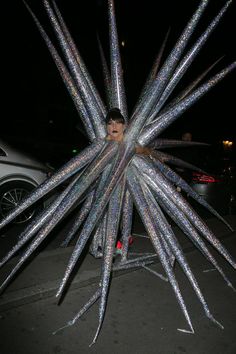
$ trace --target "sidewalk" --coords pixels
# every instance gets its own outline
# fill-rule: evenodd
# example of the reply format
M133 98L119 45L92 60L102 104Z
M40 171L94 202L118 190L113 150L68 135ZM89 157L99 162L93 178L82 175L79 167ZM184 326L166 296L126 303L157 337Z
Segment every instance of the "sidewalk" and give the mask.
M69 259L74 247L67 248L59 248L46 250L32 258L25 268L19 271L18 274L8 287L0 298L0 312L42 299L50 297L55 295L65 271ZM77 273L71 282L69 290L86 287L88 285L99 282L100 274L101 260L93 258L90 254L86 254L83 260L80 261L77 268ZM141 236L145 234L142 224L136 223L133 234L134 242L131 247L131 252L152 252L152 246L150 242L146 237ZM230 232L224 224L214 218L205 221L219 239L231 238L236 236L236 232ZM174 231L185 253L193 251L196 249L183 233L175 226ZM15 257L6 264L0 271L0 282L2 282L20 257ZM235 215L224 217L236 231L236 219ZM119 272L115 272L114 276L120 276L135 269Z

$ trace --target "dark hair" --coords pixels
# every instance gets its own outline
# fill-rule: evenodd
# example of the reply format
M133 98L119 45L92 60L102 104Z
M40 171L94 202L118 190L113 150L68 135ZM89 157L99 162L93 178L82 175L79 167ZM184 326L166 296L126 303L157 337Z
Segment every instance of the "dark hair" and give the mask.
M112 120L118 122L116 123L120 123L125 124L125 120L122 114L121 113L119 108L113 108L109 110L107 114L105 119L105 123L107 124Z

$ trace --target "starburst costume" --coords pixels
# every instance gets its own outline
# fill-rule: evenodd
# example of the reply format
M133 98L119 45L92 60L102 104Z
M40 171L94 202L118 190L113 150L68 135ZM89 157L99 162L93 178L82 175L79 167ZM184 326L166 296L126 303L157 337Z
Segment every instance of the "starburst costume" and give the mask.
M236 62L232 63L206 82L200 85L201 76L172 101L165 104L168 98L220 20L231 2L229 0L191 48L182 56L192 34L209 1L202 0L164 64L159 68L162 48L155 62L132 115L128 117L116 26L113 0L108 0L111 65L109 69L103 56L103 63L108 101L106 108L97 91L56 5L52 0L52 7L48 0L44 0L44 5L59 42L64 58L61 58L56 48L33 13L27 6L55 62L63 80L73 100L85 128L91 144L61 168L27 197L22 203L1 222L1 227L5 226L26 209L66 180L70 180L69 184L48 208L35 217L21 235L18 242L2 260L1 265L5 264L17 251L27 243L27 248L12 271L1 286L1 291L5 288L15 274L56 225L77 206L81 205L78 214L64 243L66 246L81 226L81 230L56 296L60 298L75 266L87 243L90 242L90 252L96 257L102 257L101 279L97 290L73 319L66 325L73 325L99 298L99 324L93 342L97 339L103 321L112 271L136 267L143 267L148 270L148 266L158 257L164 269L190 329L181 331L194 333L193 326L176 278L173 265L176 260L186 275L203 307L207 317L222 328L222 326L212 315L178 241L163 212L167 213L214 267L219 271L229 287L234 288L207 247L204 238L236 269L236 262L204 222L175 188L179 187L229 226L224 219L182 179L167 164L177 162L175 158L158 150L181 144L181 142L157 138L165 129L202 96L236 67ZM142 220L154 249L154 254L130 256L128 246L132 225L133 203ZM107 108L118 107L126 120L127 126L123 141L119 142L106 140L105 117L107 113ZM118 230L121 224L123 247L119 262L113 263Z

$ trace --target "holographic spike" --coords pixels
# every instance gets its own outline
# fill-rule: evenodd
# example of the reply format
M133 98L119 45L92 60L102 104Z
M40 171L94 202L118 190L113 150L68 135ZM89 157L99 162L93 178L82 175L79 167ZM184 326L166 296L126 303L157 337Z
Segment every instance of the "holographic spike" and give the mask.
M95 132L94 134L94 129L90 120L88 113L74 82L69 72L64 64L55 47L51 41L38 20L32 11L26 3L24 3L33 18L40 32L40 33L46 44L58 69L64 83L68 91L71 96L80 117L85 127L88 137L90 141L94 141L96 137Z
M209 146L209 144L200 142L190 141L177 140L171 139L166 139L160 138L158 139L157 139L149 145L150 148L155 149L164 149L180 147L203 146Z
M220 72L210 79L204 84L203 84L192 93L178 103L172 108L171 108L166 112L144 128L138 140L139 144L144 146L148 144L157 136L162 132L182 114L186 110L196 102L200 98L219 82L228 74L232 72L236 67L236 62L234 62L225 68Z
M167 194L162 191L162 190L152 183L150 183L150 179L143 176L144 180L150 187L154 193L154 196L160 205L180 228L200 251L206 258L218 271L226 282L228 286L235 290L232 284L227 277L220 266L219 266L217 262L210 252L202 239L197 231L191 223L185 216L184 214L169 197Z
M93 93L90 86L85 78L81 69L74 55L65 35L62 30L58 21L48 1L47 0L43 0L44 5L46 10L47 10L48 16L51 22L59 41L62 50L66 60L72 76L76 84L82 98L84 104L87 110L92 121L95 133L97 138L105 138L106 134L104 122L104 117L101 112L98 103L94 97Z
M230 287L235 290L232 284L206 246L208 241L232 267L236 269L236 262L230 254L184 197L175 189L178 185L190 196L209 210L230 228L229 224L166 164L173 164L192 168L196 167L159 150L171 147L203 145L195 142L186 143L168 139L156 138L187 109L236 67L236 62L232 63L205 83L195 88L206 74L205 72L180 93L169 105L164 105L167 99L222 16L231 1L227 3L189 51L184 55L186 47L209 0L202 0L161 69L156 73L164 47L163 45L135 109L130 123L128 118L113 0L108 0L111 67L111 84L109 71L106 69L107 88L110 99L109 108L119 107L127 122L127 129L121 142L113 141L106 137L106 129L104 119L106 109L85 66L56 4L53 0L53 8L47 0L43 0L49 18L58 40L65 59L65 65L56 48L33 13L27 6L58 68L60 74L73 100L84 125L89 139L92 143L78 155L62 167L51 177L39 186L0 223L0 227L5 226L27 208L68 179L73 176L72 181L55 199L49 207L34 217L29 225L21 234L17 243L0 262L0 266L4 265L17 251L30 242L16 265L0 287L1 291L6 287L21 267L54 228L70 213L84 202L70 229L64 243L66 247L81 225L82 226L67 266L56 296L60 298L72 272L86 245L91 240L89 251L95 258L101 258L102 267L100 284L95 292L71 321L54 333L72 325L100 298L98 325L92 344L96 341L102 327L112 272L137 268L142 268L169 282L190 329L178 329L186 334L195 332L174 271L175 259L187 277L203 307L206 316L221 328L224 328L211 314L203 295L181 247L165 215L169 216L202 254L217 270ZM129 252L129 240L132 230L133 204L135 206L142 220L154 249L152 253L138 252ZM154 263L159 257L167 278L146 266ZM119 255L115 251L119 225L122 231L121 236L123 247ZM150 118L152 123L147 124Z
M113 256L116 242L119 224L124 191L124 178L117 186L114 192L111 197L108 208L107 218L107 222L106 237L104 245L104 255L102 267L101 284L101 293L99 309L99 324L94 338L92 344L94 344L97 338L101 328L105 312L106 304L112 269Z
M129 171L128 179L127 180L129 189L143 222L146 229L151 239L154 248L159 257L163 267L168 277L170 283L173 289L179 304L192 333L194 332L190 317L187 310L184 300L181 294L179 286L174 274L169 258L163 245L163 241L159 236L159 232L158 232L153 219L149 203L144 194L143 193L142 189L137 177L132 171Z
M169 29L165 37L161 47L155 60L152 67L148 77L141 92L140 97L138 101L138 105L140 106L143 98L147 96L146 95L152 84L157 75L160 65L166 45L168 37L169 37L170 29ZM137 110L135 107L134 112L132 115L134 115Z
M164 162L168 164L180 167L185 168L207 174L205 171L198 167L172 155L159 151L155 151L153 152L152 152L151 156L155 158L155 157L159 160Z
M121 262L127 260L128 251L129 245L129 240L131 236L132 228L133 208L133 202L128 189L126 189L124 200L122 218L122 224L121 226L122 230L122 234L121 238L123 245Z
M184 89L178 94L176 98L174 98L171 102L164 106L165 107L161 110L159 114L162 114L175 105L193 91L193 90L204 78L223 58L225 56L222 56L211 65L201 74L192 82Z
M170 168L159 160L154 158L152 155L151 158L153 160L154 164L164 175L166 177L173 183L177 186L179 187L190 196L203 206L220 220L231 230L229 231L233 231L232 227L229 224L215 209L211 207L204 198L200 195L182 178Z
M1 261L0 263L0 267L2 266L18 252L28 241L34 237L45 223L47 223L52 216L54 212L64 198L72 187L76 181L79 177L78 175L61 194L44 210L41 211L29 224L23 231L19 236L18 241L14 246Z
M70 177L81 170L90 162L94 159L97 154L101 151L104 146L104 140L97 140L63 166L34 190L20 203L18 204L17 208L12 211L7 217L0 222L0 228L4 227L17 217L21 213L40 199Z
M76 216L74 220L73 224L68 233L65 239L61 244L60 247L67 247L74 237L79 228L86 218L91 208L92 204L94 198L95 190L92 190L88 196L87 196L86 200Z
M97 34L97 38L100 56L102 65L103 75L103 79L105 88L107 103L107 105L109 109L112 108L112 95L111 80L111 76L105 56L101 42L98 35Z
M126 136L127 140L135 140L140 132L145 123L152 108L155 103L159 98L168 82L171 78L173 72L180 59L185 48L190 38L208 3L208 0L203 0L185 28L183 32L169 56L166 60L153 83L151 87L143 99L139 107L137 107L136 113L133 117L130 125L127 131Z
M159 206L146 184L142 182L141 187L143 191L145 199L149 201L150 210L156 223L158 229L162 232L163 236L163 240L165 239L167 243L170 247L179 264L183 270L195 292L204 309L206 316L212 319L214 317L210 313L210 311L202 293L196 280L188 264L187 260L182 251L180 245Z
M52 3L54 8L63 32L64 32L65 35L74 55L78 64L79 65L84 76L98 105L102 115L104 118L106 114L106 110L100 96L94 83L90 75L82 58L76 46L72 37L58 8L54 0L52 0Z
M226 260L230 263L232 267L236 269L236 262L226 249L214 235L205 223L184 198L174 187L162 174L161 172L156 169L154 170L150 159L138 157L136 156L133 162L137 166L138 170L142 171L146 176L146 178L152 178L152 183L157 185L160 189L169 195L171 199L182 211L185 215L192 223L199 232L209 241Z
M206 30L200 37L192 48L188 52L181 61L177 67L173 75L157 103L153 108L150 114L150 118L148 120L149 123L153 120L153 116L156 116L158 112L159 112L163 105L170 95L193 61L205 43L212 32L216 27L224 14L233 0L229 0L223 7L219 13L206 29Z
M110 52L111 74L111 79L112 101L112 106L119 108L126 121L127 121L128 117L127 106L123 78L123 74L121 61L119 47L119 43L116 25L115 15L114 0L108 0L109 29L110 41Z

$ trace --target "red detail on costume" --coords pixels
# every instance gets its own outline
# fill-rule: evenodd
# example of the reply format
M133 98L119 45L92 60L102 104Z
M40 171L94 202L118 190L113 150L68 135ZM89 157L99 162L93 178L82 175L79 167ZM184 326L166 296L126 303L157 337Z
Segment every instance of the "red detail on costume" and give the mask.
M116 247L118 249L122 249L123 247L123 245L121 241L118 241Z
M123 248L123 243L121 241L117 241L116 248L120 250ZM131 245L134 241L133 237L131 235L128 240L128 244Z
M134 241L134 239L131 235L129 238L129 245L131 245Z

